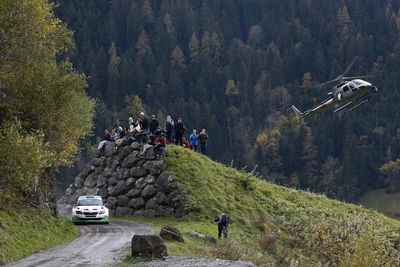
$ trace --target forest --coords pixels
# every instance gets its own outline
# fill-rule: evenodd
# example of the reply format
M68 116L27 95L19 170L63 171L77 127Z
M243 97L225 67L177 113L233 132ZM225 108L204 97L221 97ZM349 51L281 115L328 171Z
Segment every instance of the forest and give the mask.
M191 130L205 128L208 132L210 157L224 163L258 172L268 181L287 186L324 193L330 197L353 202L365 191L376 188L385 188L392 193L400 190L400 147L399 78L400 64L400 0L373 1L355 0L332 1L328 0L292 0L288 1L238 0L56 0L55 14L74 32L75 47L64 55L80 72L85 73L88 82L87 93L97 101L94 120L94 134L80 144L86 148L80 156L76 169L89 159L90 149L103 134L104 129L127 124L128 116L136 116L143 108L147 114L155 114L162 122L168 114L176 120L181 115L189 134ZM370 103L352 112L346 111L336 114L329 110L308 118L305 124L298 120L290 109L292 103L303 110L317 104L325 98L331 87L312 89L313 85L330 80L341 74L356 56L358 60L348 75L375 75L370 81L380 90ZM58 174L58 182L68 184L73 178L71 169Z

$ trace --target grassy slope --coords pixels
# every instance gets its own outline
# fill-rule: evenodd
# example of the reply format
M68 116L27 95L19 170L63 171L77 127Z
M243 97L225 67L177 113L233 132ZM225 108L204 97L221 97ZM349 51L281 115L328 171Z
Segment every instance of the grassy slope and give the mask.
M382 189L377 190L373 190L368 192L359 199L360 204L367 208L373 209L379 211L388 216L395 218L400 218L400 193L387 193Z
M217 163L202 155L179 147L168 146L166 160L169 166L169 172L182 183L189 195L189 199L193 212L184 218L177 220L173 218L162 218L150 220L152 224L158 227L167 224L173 225L185 233L186 244L167 243L170 255L203 255L222 258L248 260L262 266L286 265L292 262L297 262L302 266L315 266L328 263L338 266L376 266L381 264L400 265L400 222L388 218L376 212L353 205L331 200L323 196L278 186L259 180L251 174L239 171ZM222 212L228 213L235 220L231 227L231 237L215 246L204 244L188 237L187 232L191 229L216 236L216 226L210 221ZM148 218L140 221L149 222Z
M48 248L55 245L60 244L73 238L76 234L76 228L69 221L62 219L56 219L48 213L40 210L24 208L14 212L9 212L0 210L0 264L18 259L33 253L38 250Z

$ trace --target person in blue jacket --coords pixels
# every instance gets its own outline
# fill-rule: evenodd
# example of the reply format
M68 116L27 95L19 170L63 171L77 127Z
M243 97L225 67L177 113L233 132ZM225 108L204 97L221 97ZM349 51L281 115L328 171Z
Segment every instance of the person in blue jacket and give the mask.
M194 129L192 134L190 135L189 139L190 145L190 149L196 151L197 151L198 143L198 136L196 130L197 129Z

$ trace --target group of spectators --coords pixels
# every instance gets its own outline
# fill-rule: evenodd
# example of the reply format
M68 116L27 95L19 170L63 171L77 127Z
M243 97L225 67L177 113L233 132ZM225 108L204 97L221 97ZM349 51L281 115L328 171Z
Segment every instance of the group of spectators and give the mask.
M198 136L196 129L193 129L192 133L187 140L185 136L186 129L181 117L179 117L176 123L175 123L170 115L168 115L163 126L157 119L155 115L152 115L150 121L146 116L144 112L141 112L139 118L135 120L131 117L128 120L128 127L124 128L120 126L111 130L106 129L103 140L98 144L98 150L101 150L107 142L115 142L119 145L125 144L129 145L134 142L138 142L148 144L152 146L156 156L163 156L166 144L176 144L197 151L199 146L203 154L207 153L208 134L203 128Z

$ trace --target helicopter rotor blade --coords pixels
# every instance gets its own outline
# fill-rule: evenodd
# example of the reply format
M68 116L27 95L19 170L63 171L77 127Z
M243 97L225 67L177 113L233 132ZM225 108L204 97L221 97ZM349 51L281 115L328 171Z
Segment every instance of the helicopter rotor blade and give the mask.
M342 77L343 80L348 80L359 79L368 78L372 78L376 76L372 75L366 75L364 76L358 76L346 77Z
M343 74L338 77L342 77L348 73L356 62L358 61L359 57L357 56L355 57L354 57L352 61L349 66L348 66Z
M332 80L327 82L316 85L311 88L319 88L329 84L335 82L339 80L339 78L336 78Z

